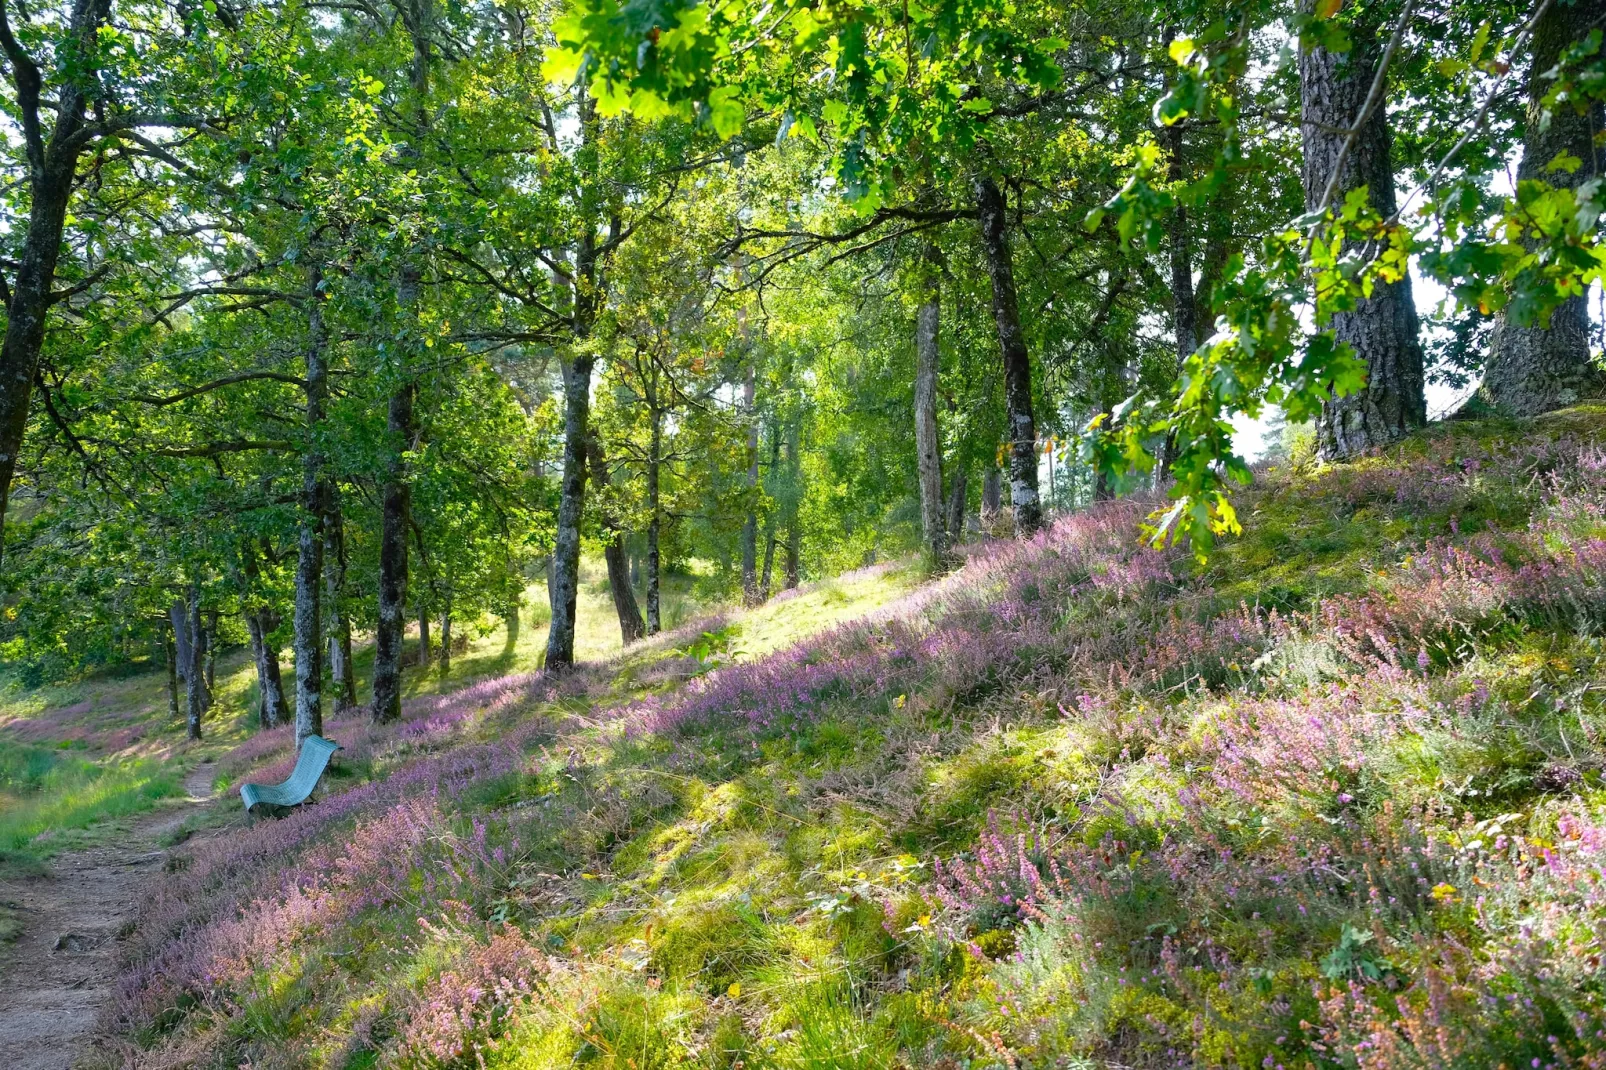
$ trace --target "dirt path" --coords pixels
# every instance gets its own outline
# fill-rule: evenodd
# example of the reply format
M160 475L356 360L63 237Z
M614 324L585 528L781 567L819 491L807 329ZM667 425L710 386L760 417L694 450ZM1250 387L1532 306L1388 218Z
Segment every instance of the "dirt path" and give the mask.
M47 876L0 882L0 899L19 914L24 932L14 944L0 947L0 1066L7 1070L67 1070L84 1054L98 1015L111 996L116 973L118 937L132 918L146 886L159 872L166 853L162 840L210 798L215 766L210 762L199 765L185 780L186 805L138 818L127 836L116 842L56 857Z

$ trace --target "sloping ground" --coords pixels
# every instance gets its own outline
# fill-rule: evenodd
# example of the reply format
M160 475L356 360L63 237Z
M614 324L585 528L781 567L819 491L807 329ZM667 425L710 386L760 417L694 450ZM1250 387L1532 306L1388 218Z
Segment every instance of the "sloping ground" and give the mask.
M1606 454L1593 443L1602 414L1577 410L1535 427L1453 424L1363 463L1314 475L1270 474L1247 504L1250 533L1197 575L1181 557L1136 544L1137 502L1065 519L1032 543L989 545L955 575L873 618L714 670L661 644L563 679L509 678L412 708L400 729L354 734L347 789L292 817L198 845L142 912L112 1024L148 1066L825 1067L955 1066L1574 1067L1606 1065L1606 912L1601 625L1606 622ZM278 759L262 743L238 764Z

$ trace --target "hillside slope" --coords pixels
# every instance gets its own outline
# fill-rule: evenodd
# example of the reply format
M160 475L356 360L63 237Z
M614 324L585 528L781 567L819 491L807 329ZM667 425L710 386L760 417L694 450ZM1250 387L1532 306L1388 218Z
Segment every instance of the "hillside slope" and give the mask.
M1137 545L1138 502L1065 518L1033 542L983 546L959 572L870 617L763 655L725 659L719 631L687 655L670 640L566 677L510 676L414 706L399 729L330 726L351 747L334 794L289 818L203 841L174 859L132 936L114 1022L121 1062L150 1066L820 1067L967 1066L1495 1067L1606 1066L1602 661L1606 600L1606 416L1578 409L1534 426L1446 424L1384 456L1320 474L1269 473L1245 503L1248 532L1197 575L1183 557ZM234 772L284 762L283 741L263 740L235 753Z

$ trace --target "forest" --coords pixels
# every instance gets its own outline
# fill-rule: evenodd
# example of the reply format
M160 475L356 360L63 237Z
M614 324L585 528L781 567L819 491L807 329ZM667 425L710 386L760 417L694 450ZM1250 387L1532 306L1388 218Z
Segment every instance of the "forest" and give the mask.
M0 1055L30 1067L1565 1067L1606 1066L1606 407L1606 248L1606 4L1598 0L623 0L0 0ZM324 739L340 745L309 806L239 806L241 785L280 782Z

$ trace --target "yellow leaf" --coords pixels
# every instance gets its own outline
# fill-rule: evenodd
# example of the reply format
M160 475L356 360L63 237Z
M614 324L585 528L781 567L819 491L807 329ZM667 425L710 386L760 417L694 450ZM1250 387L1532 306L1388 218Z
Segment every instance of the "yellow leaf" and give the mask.
M1327 19L1336 15L1342 6L1342 0L1318 0L1315 13L1318 19Z
M1194 41L1190 38L1178 38L1171 43L1168 50L1169 54L1173 61L1180 65L1184 64L1194 49Z
M727 995L732 998L738 998L741 994L741 986L739 982L733 982L728 988Z

